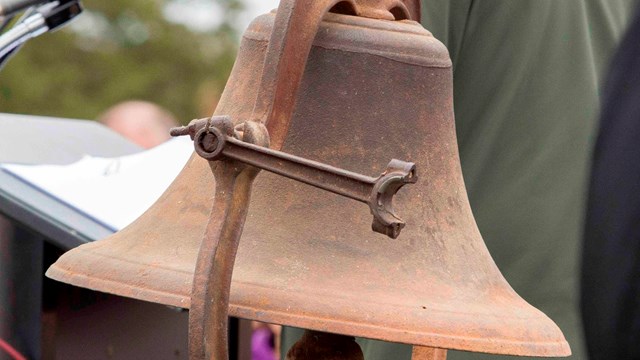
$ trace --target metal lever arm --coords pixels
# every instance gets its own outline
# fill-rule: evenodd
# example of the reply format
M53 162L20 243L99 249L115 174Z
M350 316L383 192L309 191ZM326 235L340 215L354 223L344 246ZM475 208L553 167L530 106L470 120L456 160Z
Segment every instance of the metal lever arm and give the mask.
M393 159L379 177L370 177L338 168L239 140L236 136L236 132L242 132L241 128L234 128L229 117L215 117L210 119L196 120L185 127L172 130L172 136L191 135L197 153L205 159L212 161L228 158L283 176L368 204L374 218L372 226L373 230L393 238L397 238L405 224L394 212L392 200L399 189L406 184L416 183L415 164ZM253 122L239 125L250 126L261 126Z

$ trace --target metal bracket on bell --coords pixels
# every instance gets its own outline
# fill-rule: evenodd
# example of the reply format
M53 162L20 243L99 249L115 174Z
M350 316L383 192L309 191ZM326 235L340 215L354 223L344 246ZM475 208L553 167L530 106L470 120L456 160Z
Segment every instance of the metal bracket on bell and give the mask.
M406 223L395 214L393 207L393 197L403 185L415 183L417 180L415 164L393 159L380 176L375 178L355 173L328 165L239 140L239 134L247 126L256 126L266 132L265 128L258 123L248 122L235 127L228 116L219 116L208 119L194 120L188 126L172 129L171 136L191 135L196 151L202 158L213 161L229 158L283 176L368 204L373 216L372 230L396 239Z

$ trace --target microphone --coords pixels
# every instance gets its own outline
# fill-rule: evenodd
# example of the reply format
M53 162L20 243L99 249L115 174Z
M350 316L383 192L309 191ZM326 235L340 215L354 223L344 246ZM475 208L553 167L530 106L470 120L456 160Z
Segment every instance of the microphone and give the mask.
M35 5L43 3L48 2L47 0L0 0L0 16L11 16L19 12Z

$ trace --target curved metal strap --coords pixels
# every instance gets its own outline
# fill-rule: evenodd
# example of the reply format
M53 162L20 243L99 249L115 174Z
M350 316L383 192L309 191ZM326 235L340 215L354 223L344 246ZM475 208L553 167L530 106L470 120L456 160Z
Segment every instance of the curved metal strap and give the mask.
M209 223L206 228L195 269L189 316L189 360L217 359L222 360L228 359L228 308L231 277L238 245L248 208L252 177L240 174L227 162L212 163L216 180L216 188L215 199Z
M337 3L342 0L282 0L279 6L264 65L260 88L254 109L253 120L262 122L266 125L271 141L271 147L275 149L281 148L288 130L290 121L294 108L298 91L312 44L323 16ZM347 0L354 6L353 0Z

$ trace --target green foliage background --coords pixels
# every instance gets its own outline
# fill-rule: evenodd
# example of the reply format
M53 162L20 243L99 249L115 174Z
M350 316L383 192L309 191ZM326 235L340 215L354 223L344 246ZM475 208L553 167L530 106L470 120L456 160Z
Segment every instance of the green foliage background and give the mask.
M240 0L210 0L218 2L225 13L224 20L217 29L207 32L192 32L182 25L171 23L163 18L162 9L168 0L82 0L83 7L88 11L82 15L101 20L86 33L68 27L57 32L44 35L27 43L0 73L0 112L54 116L85 119L94 119L107 108L121 101L135 99L152 101L170 110L183 122L212 113L234 61L238 36L231 25L242 7Z

